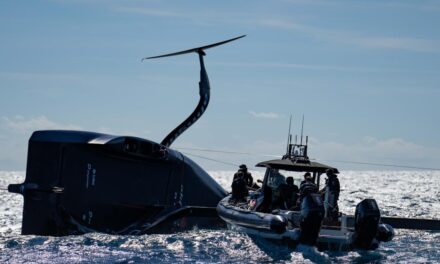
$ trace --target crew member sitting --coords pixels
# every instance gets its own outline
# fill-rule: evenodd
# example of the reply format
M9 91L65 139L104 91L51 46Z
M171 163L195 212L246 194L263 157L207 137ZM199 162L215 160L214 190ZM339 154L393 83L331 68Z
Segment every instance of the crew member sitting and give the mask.
M284 209L293 209L296 205L299 190L298 186L294 184L294 182L293 177L287 177L286 179L286 183L279 186L281 192L281 196L284 203Z

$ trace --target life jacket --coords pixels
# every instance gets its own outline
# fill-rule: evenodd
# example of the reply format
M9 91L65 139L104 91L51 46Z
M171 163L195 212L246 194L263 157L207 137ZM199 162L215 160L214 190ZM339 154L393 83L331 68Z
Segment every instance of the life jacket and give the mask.
M241 177L244 178L245 181L248 187L252 187L253 185L253 178L251 174L247 171L241 170L241 169L235 173L233 178L234 180Z
M252 187L253 185L253 177L250 175L252 174L246 171L245 174L245 180L248 187Z
M249 193L247 187L245 179L242 177L237 177L233 182L231 186L232 188L232 198L236 200L245 200L245 197L248 196Z
M307 181L303 181L300 186L300 197L302 198L308 195L309 194L316 193L318 192L318 188L313 182Z
M334 177L329 177L327 181L327 186L328 190L334 197L335 201L337 201L339 197L340 189L340 184L338 179L335 175Z

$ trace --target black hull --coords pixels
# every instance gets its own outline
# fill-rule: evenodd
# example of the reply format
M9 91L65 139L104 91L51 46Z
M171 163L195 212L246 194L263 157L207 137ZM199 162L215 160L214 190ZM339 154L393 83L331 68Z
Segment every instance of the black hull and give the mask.
M24 184L13 184L8 187L11 192L21 193L24 197L22 234L58 236L88 232L102 232L116 234L140 234L190 228L194 225L214 227L224 225L214 212L217 204L227 193L202 169L183 154L151 141L132 137L121 137L88 132L68 131L37 131L30 137L26 177Z

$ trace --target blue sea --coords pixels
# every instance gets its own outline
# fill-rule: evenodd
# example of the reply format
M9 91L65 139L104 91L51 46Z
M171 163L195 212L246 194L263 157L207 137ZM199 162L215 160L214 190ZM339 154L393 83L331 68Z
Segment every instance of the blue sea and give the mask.
M440 232L401 230L397 230L395 238L390 242L381 244L377 250L371 251L334 252L327 251L321 252L312 247L300 246L293 250L281 245L257 238L227 230L211 230L195 229L180 233L137 236L118 236L96 233L74 236L59 237L27 236L20 235L23 203L23 197L0 189L0 263L440 263ZM341 173L339 177L341 183L340 210L353 215L356 204L366 198L375 198L381 209L382 215L391 216L440 219L440 172L436 171L347 171ZM0 171L0 188L4 188L11 183L22 183L26 172ZM211 171L210 174L228 191L233 171ZM253 171L254 178L262 178L263 174L259 171Z

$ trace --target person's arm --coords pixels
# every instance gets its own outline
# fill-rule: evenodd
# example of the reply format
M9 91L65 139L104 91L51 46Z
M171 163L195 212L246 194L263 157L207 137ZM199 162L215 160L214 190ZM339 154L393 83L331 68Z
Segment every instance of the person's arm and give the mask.
M336 188L338 195L340 191L340 183L338 179L336 177Z
M253 178L251 174L251 173L248 174L249 177L248 178L249 182L249 186L252 186L253 184Z

